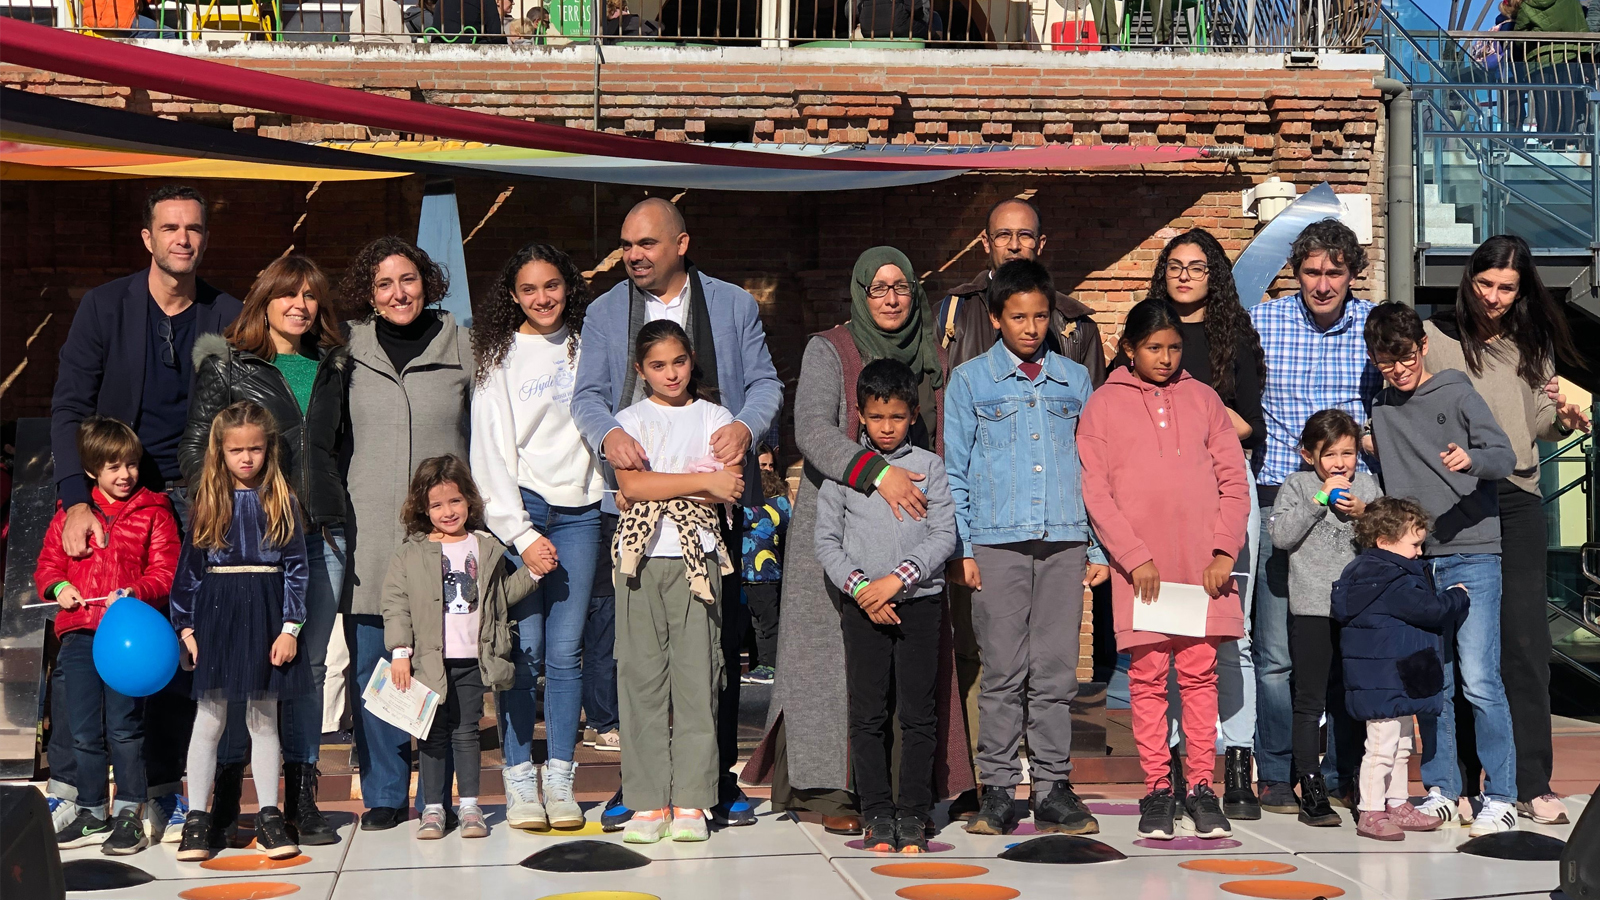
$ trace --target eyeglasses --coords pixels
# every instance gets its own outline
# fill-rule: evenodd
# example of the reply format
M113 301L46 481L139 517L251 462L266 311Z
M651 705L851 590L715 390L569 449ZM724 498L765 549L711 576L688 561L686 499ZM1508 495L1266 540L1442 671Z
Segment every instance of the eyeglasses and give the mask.
M1414 351L1406 357L1393 360L1374 360L1375 367L1382 373L1390 372L1403 367L1409 368L1417 363L1420 355Z
M1186 273L1191 279L1196 280L1206 278L1209 273L1209 265L1203 262L1196 262L1186 265L1176 262L1169 262L1165 271L1168 278L1180 278Z
M163 364L169 366L176 366L176 355L174 343L174 331L169 317L163 316L157 321L157 329L158 335L164 343L161 348L161 359Z
M1025 230L1021 231L1001 230L989 235L991 241L997 244L1010 245L1014 243L1026 248L1035 246L1039 239L1035 233Z
M880 299L888 295L892 291L899 296L910 296L913 290L909 283L902 281L892 285L879 282L875 283L868 287L867 294L874 299Z

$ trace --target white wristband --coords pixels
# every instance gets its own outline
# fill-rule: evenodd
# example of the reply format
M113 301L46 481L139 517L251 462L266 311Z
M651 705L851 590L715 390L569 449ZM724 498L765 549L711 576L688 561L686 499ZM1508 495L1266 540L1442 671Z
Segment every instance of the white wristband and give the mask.
M393 650L391 655L393 659L410 659L413 652L411 648L401 647Z
M298 638L304 623L290 622L283 622L282 634L286 634L296 638Z

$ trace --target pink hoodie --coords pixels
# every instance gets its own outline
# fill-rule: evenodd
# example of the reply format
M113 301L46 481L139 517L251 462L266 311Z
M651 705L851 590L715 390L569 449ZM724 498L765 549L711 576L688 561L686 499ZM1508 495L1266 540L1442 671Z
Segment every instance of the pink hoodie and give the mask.
M1215 550L1237 557L1245 540L1249 511L1248 474L1243 451L1224 406L1213 389L1184 372L1166 386L1148 385L1125 367L1118 367L1088 399L1076 435L1083 473L1083 492L1089 518L1112 564L1114 626L1119 650L1166 640L1166 635L1132 630L1133 589L1129 573L1143 563L1153 561L1163 581L1199 584ZM1243 637L1243 613L1235 584L1210 603L1206 635L1223 639Z

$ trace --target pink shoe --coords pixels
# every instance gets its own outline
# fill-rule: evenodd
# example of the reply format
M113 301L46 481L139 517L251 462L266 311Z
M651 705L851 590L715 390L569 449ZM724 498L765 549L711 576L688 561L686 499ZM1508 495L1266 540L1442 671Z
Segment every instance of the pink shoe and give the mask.
M1436 830L1441 824L1438 818L1424 814L1417 810L1409 801L1397 807L1389 807L1386 812L1390 821L1404 831L1415 832L1428 832Z
M1399 826L1392 821L1387 811L1361 811L1359 817L1357 825L1357 836L1386 841L1400 841L1404 839L1404 833Z

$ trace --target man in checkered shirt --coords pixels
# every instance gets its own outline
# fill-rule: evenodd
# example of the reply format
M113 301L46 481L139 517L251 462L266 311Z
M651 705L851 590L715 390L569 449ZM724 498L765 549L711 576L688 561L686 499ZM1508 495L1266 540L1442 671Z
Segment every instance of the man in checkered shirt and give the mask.
M1252 639L1257 693L1256 758L1263 810L1290 814L1299 811L1290 783L1302 773L1291 773L1291 702L1286 553L1274 547L1268 527L1276 494L1286 477L1303 466L1296 444L1307 419L1320 410L1339 407L1363 423L1367 422L1372 401L1383 382L1368 360L1362 332L1373 303L1350 296L1351 282L1367 267L1367 256L1351 229L1331 218L1309 225L1293 244L1289 261L1301 288L1298 293L1258 304L1249 311L1265 354L1267 376L1261 397L1267 436L1263 452L1252 461L1257 477L1261 519ZM1353 790L1359 747L1340 760L1337 740L1331 740L1321 767L1332 794ZM1335 736L1343 737L1347 723L1340 704L1329 710ZM1370 458L1359 459L1359 470L1369 471Z

